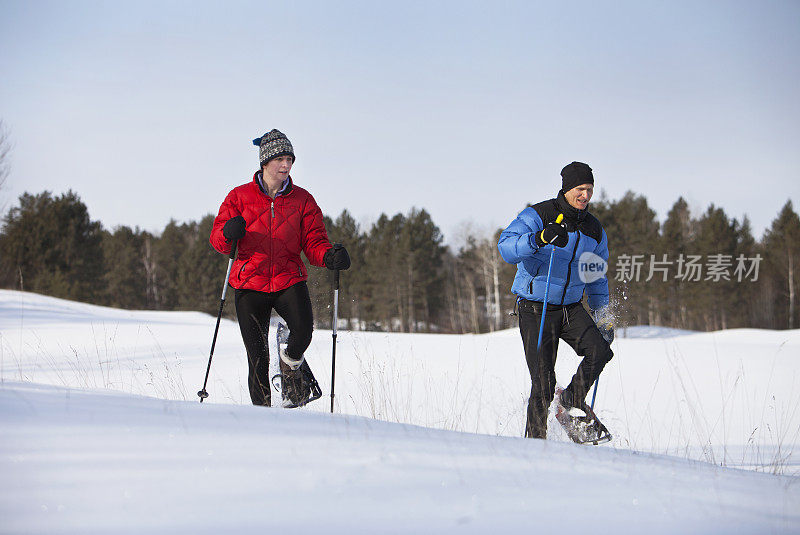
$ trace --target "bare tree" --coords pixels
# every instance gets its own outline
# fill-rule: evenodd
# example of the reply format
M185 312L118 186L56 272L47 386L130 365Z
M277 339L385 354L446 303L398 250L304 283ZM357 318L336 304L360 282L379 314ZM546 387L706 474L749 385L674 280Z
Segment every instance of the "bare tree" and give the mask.
M7 128L2 120L0 120L0 188L1 190L10 172L10 158L11 146L10 139Z
M490 236L489 238L482 238L476 244L478 256L480 263L483 276L486 312L486 316L489 327L489 331L499 330L502 325L502 311L501 313L499 270L502 261L494 238ZM485 230L481 234L488 234Z

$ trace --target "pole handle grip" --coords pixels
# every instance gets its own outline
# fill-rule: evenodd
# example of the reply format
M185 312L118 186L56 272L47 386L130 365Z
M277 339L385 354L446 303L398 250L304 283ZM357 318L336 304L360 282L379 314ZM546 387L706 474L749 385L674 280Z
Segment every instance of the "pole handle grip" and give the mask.
M335 268L334 273L334 289L337 290L340 288L340 270ZM340 250L344 248L343 244L339 243L333 243L333 250Z
M238 240L234 240L229 257L230 259L234 259L236 258L237 250Z

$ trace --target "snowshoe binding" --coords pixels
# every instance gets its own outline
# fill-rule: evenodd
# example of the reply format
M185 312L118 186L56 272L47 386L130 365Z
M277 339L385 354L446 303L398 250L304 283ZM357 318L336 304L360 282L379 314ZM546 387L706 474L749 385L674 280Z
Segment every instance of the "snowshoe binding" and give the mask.
M281 406L285 408L295 408L303 406L321 397L322 391L307 362L304 358L301 365L293 370L282 358L279 362L281 373L273 376L271 380L274 389L282 394L282 401ZM284 324L279 323L277 328L276 337L277 346L279 353L285 352L290 330Z
M582 401L577 402L570 399L570 393L562 397L563 389L557 386L555 394L557 402L556 413L556 419L561 425L571 440L579 444L589 444L596 445L612 441L612 436L608 430L600 421L590 407Z

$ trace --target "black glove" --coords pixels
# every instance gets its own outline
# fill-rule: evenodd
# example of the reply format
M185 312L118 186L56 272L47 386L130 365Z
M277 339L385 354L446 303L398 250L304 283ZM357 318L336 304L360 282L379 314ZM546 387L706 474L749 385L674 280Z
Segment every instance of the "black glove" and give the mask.
M540 233L536 233L535 240L537 246L542 247L551 243L559 247L565 247L568 243L568 233L565 227L560 224L555 222L552 222L547 225L544 228Z
M613 322L614 318L608 306L604 307L594 311L594 316L595 322L603 338L610 344L614 341L614 331Z
M242 216L235 216L226 222L223 227L223 235L228 242L237 241L245 236L246 222Z
M344 246L337 244L325 253L323 260L326 267L331 270L347 270L351 265L351 261L348 253Z
M598 325L598 329L599 329L604 339L610 344L614 341L614 329L613 325L609 324L605 324L603 325Z

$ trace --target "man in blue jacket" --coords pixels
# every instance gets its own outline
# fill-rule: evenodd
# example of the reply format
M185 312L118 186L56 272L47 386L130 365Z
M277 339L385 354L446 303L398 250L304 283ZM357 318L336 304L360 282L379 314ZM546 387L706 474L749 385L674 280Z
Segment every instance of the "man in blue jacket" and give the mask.
M609 254L606 234L600 222L586 210L593 193L594 178L590 167L586 163L572 162L561 170L562 187L557 196L526 208L502 233L497 247L505 261L518 266L512 289L517 296L520 330L532 384L527 413L525 437L546 438L548 408L553 400L556 383L555 364L559 338L564 339L583 358L570 384L561 394L561 403L567 408L585 406L585 399L589 389L613 355L610 344L613 339L613 329L608 311L609 295L606 273ZM541 347L536 350L546 292L548 297ZM594 321L581 302L585 292L588 304L598 321ZM548 293L547 282L551 250L554 254ZM557 222L561 213L564 219Z

